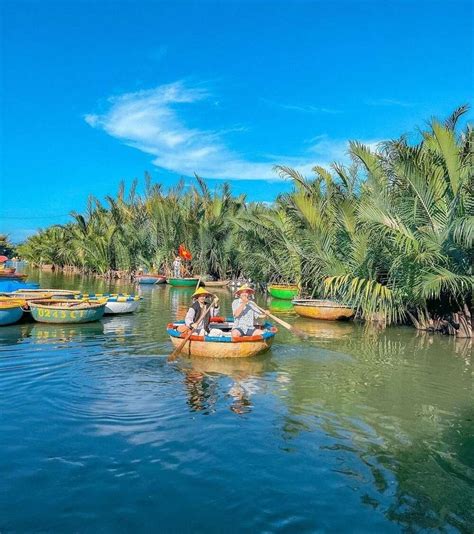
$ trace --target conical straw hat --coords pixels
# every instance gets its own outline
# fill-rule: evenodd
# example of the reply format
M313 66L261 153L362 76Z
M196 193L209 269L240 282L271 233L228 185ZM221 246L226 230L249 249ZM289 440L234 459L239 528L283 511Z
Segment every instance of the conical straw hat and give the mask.
M198 297L202 295L208 296L212 296L212 293L211 293L203 288L201 287L199 287L192 296L194 299L194 297Z
M249 284L245 284L236 290L235 295L237 295L244 291L250 293L255 293L255 290L248 285Z

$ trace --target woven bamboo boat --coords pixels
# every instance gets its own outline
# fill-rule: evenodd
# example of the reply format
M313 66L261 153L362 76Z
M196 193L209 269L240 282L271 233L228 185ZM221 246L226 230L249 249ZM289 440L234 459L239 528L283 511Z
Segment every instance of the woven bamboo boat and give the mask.
M354 316L354 310L349 306L345 305L329 300L307 299L296 299L292 301L294 307L294 311L301 316L314 319L329 320L347 320Z
M168 278L167 280L168 284L169 284L176 287L193 287L197 286L198 278L192 277L194 278Z
M104 314L106 302L104 299L103 301L91 302L66 300L53 300L46 302L30 301L29 304L32 316L36 321L47 323L64 323L69 324L90 322L100 320Z
M298 292L298 286L293 284L273 284L268 286L269 293L272 297L285 300L292 300L297 296Z
M0 279L3 280L24 280L26 279L28 275L26 274L20 274L15 272L13 273L7 273L0 271Z
M192 335L182 350L181 354L193 357L214 358L246 358L251 357L266 351L271 347L275 336L278 330L272 324L268 322L263 325L264 331L263 335L251 336L244 336L237 338L232 338L230 335L233 323L220 318L222 322L214 322L210 324L210 329L219 329L225 334L221 336L212 336L208 335L204 336ZM184 324L184 321L167 324L167 331L175 348L181 344L186 335L177 331L177 327ZM212 320L216 321L218 318Z
M104 315L132 313L136 311L142 299L140 296L127 294L83 294L76 296L76 298L85 301L90 301L94 302L106 300Z
M22 294L22 298L26 298L31 295L34 298L47 298L47 296L58 299L66 299L73 298L81 292L77 290L55 289L19 289L13 293L18 295Z
M25 305L25 301L23 299L11 298L2 298L0 301L0 326L13 324L20 320L23 314L23 306Z
M223 280L221 281L206 281L202 282L202 285L209 288L219 288L228 286L230 282L230 280Z
M139 275L136 279L139 284L149 284L147 285L161 284L166 282L166 277L162 275L154 274L146 274L144 275Z

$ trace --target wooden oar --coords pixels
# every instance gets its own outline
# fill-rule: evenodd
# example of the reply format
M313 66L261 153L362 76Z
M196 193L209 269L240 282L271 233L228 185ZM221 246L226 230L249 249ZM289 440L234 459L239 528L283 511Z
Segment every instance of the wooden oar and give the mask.
M310 336L305 332L293 326L260 307L254 301L250 304L256 308L265 315L266 315L279 324L287 329L294 334L303 339L308 339Z
M187 334L185 338L180 345L177 346L174 350L168 357L168 362L173 361L177 358L190 338L197 328L195 327ZM205 317L214 303L214 299L205 310L201 314L195 324L199 325L200 323Z

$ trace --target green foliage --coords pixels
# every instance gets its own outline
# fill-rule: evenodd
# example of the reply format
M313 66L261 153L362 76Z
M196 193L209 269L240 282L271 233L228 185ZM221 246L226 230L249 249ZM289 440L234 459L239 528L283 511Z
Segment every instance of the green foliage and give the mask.
M293 192L279 196L272 205L246 202L244 196L234 197L228 184L212 192L197 174L196 185L186 188L183 182L167 191L147 177L145 191L140 195L134 182L127 196L122 183L115 198L107 197L104 204L91 197L85 214L72 213L72 223L47 228L27 240L19 249L20 255L34 262L76 266L91 272L104 273L110 270L134 270L144 265L152 270L169 270L180 243L184 243L194 255L189 269L197 274L208 274L221 278L243 275L262 283L275 281L297 283L306 295L336 298L355 307L362 318L389 323L402 321L419 310L460 308L472 304L474 219L473 177L474 173L473 133L470 127L460 134L455 131L457 121L467 108L463 105L443 123L433 120L417 145L411 146L404 137L381 144L375 150L356 141L350 143L351 165L333 163L328 170L318 166L313 169L314 177L308 178L291 168L280 166L275 169L281 178L293 181Z

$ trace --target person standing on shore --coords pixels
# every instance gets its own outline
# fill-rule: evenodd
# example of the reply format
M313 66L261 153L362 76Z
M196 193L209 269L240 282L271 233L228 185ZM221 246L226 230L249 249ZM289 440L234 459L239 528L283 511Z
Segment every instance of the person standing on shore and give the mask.
M181 269L182 265L181 263L181 259L179 255L177 255L174 260L173 265L173 276L176 278L181 278Z
M235 299L232 304L232 310L234 318L234 325L231 333L232 337L237 337L259 335L263 335L263 329L255 327L255 321L259 318L264 317L264 315L252 305L250 298L255 292L250 286L243 284L235 293Z

